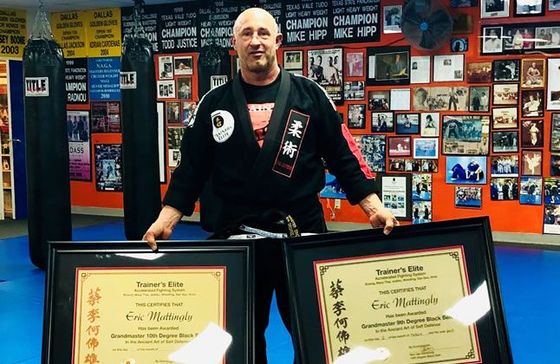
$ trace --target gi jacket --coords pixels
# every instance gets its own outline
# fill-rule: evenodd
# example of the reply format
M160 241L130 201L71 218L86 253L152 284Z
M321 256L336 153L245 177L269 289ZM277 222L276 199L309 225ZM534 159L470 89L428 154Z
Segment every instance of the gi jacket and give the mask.
M355 204L377 189L372 173L367 167L346 126L342 124L334 105L320 86L305 77L295 76L282 69L279 89L262 149L258 146L253 130L241 81L238 76L233 80L207 93L200 101L193 123L187 127L181 146L181 164L174 170L163 204L173 206L187 215L192 214L195 203L207 179L212 175L212 189L223 202L218 225L223 226L244 215L257 213L266 209L278 209L292 215L302 231L316 231L318 222L324 227L322 209L317 196L325 184L325 165L338 179L350 202Z

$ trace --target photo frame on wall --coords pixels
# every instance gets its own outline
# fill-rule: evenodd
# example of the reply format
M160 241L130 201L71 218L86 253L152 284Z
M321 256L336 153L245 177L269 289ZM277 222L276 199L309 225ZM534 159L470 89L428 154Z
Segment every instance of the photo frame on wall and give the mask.
M543 5L544 0L515 0L515 4L514 13L515 16L540 16L544 15L544 3Z
M560 11L560 1L556 0L547 0L548 4L548 11Z
M499 84L497 83L493 85L493 105L518 105L519 84Z
M287 70L299 70L303 69L303 51L299 50L292 50L288 51L284 51L284 68Z
M548 58L548 66L547 99L547 110L560 110L560 82L556 81L560 79L560 58Z
M544 125L543 120L524 120L521 124L521 146L524 148L536 148L543 147L544 133Z
M491 156L490 161L490 175L493 177L517 177L519 174L519 158L518 154L513 154L509 155L497 155Z
M492 129L509 129L518 127L518 120L517 107L509 107L505 108L492 108Z
M345 57L346 61L345 70L348 77L364 77L364 52L357 52L353 51L351 52L347 52Z
M520 204L533 205L542 205L542 192L543 178L539 176L522 176L520 179L520 193L519 200Z
M551 153L550 168L550 175L554 177L560 177L560 153Z
M535 45L535 28L530 24L516 24L512 25L503 25L503 53L520 53L529 50L534 49Z
M402 12L403 8L402 5L392 5L388 6L383 6L383 33L385 34L398 33L402 32L401 28L401 24Z
M411 59L410 84L425 83L430 83L431 67L431 56L412 56Z
M193 57L191 56L180 56L178 55L174 57L174 69L175 75L192 75L193 73Z
M367 48L367 76L366 81L367 85L385 85L410 84L410 47L381 47L377 48Z
M385 172L386 142L386 135L354 135L353 138L361 152L368 167L375 172Z
M409 172L405 174L386 174L380 175L381 195L381 199L384 206L392 212L395 217L410 220L412 215L412 176Z
M467 62L467 69L466 73L467 77L467 83L490 83L492 80L492 62L488 61L489 62Z
M519 186L517 178L501 177L492 177L490 183L491 200L496 201L518 200L519 196Z
M521 156L521 175L539 176L543 175L542 174L542 150L527 150L523 149Z
M544 90L523 90L521 94L521 113L522 117L542 117L544 114Z
M434 55L433 60L434 65L433 76L433 82L458 82L463 81L464 77L464 55L460 54L458 55Z
M482 187L455 186L455 207L462 208L482 208Z
M394 126L394 116L393 112L371 112L371 131L374 133L394 132L395 127Z
M420 119L418 113L396 113L396 134L419 134L419 129Z
M420 135L423 137L432 137L439 136L440 124L440 113L420 113L420 120L421 122L420 127Z
M560 152L560 113L553 113L551 117L551 128L550 151L553 152Z
M416 159L437 159L439 155L439 138L415 138L413 141L413 157Z
M493 63L493 78L494 82L512 82L519 81L520 67L520 59L511 59L505 60L495 60Z
M480 2L481 18L493 18L508 17L510 14L510 0L481 0Z
M474 112L489 112L489 104L490 86L473 86L469 88L469 111Z
M364 81L345 81L344 84L344 99L348 101L349 100L364 100L365 86L364 88L365 84Z
M365 104L348 104L348 129L361 129L365 128Z
M448 156L446 159L446 178L445 180L447 184L486 184L487 178L487 157L477 156L471 156L467 157L463 156Z
M343 88L344 84L342 67L343 59L343 52L342 48L327 48L325 49L311 49L307 50L307 61L308 77L323 87L335 103L339 104L343 102Z
M545 72L545 59L522 59L521 64L521 88L544 88Z
M410 136L397 136L393 137L388 137L388 157L407 157L411 156L412 144Z
M557 223L560 221L560 205L553 205L545 204L544 208L543 229L543 234L551 234L560 235L560 224Z
M442 153L456 155L488 155L489 147L489 116L458 115L450 116L448 115L443 117L442 126Z
M503 27L497 26L482 27L481 48L481 54L491 54L502 53L503 49L502 36L503 38Z
M519 151L519 133L516 129L515 131L492 131L492 153L515 153Z
M373 91L368 91L368 109L372 111L390 111L390 97L391 93L390 90L377 90Z

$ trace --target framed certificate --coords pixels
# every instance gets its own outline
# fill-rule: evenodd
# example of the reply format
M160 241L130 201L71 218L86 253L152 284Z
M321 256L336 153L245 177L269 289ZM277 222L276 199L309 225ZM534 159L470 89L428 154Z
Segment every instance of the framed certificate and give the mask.
M381 186L381 200L384 206L392 212L395 217L409 220L412 216L412 205L411 201L412 191L412 175L408 173L404 174L380 174L379 178Z
M252 312L252 274L249 268L252 263L251 243L209 241L202 244L198 242L160 242L158 254L151 252L144 242L55 242L50 244L46 291L42 363L107 363L170 362L181 356L214 355L216 363L253 363Z
M296 353L301 363L314 364L353 362L351 358L386 358L385 363L513 363L504 318L495 268L495 261L489 219L484 217L396 227L388 237L382 233L382 229L337 233L294 239L284 243L285 255L288 273L294 331L296 335Z

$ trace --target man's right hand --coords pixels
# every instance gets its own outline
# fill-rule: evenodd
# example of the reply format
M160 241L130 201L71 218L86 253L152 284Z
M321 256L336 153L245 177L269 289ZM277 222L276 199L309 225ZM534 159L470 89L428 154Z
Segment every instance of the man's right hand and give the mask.
M144 235L142 239L146 241L149 246L154 252L157 251L157 246L156 239L161 239L165 240L169 239L172 233L175 226L179 221L183 215L180 211L170 206L164 206L159 215L157 219L148 229Z

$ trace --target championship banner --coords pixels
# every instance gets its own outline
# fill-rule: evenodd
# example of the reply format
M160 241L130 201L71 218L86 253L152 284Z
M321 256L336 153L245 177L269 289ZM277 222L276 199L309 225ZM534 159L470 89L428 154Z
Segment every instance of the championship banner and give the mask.
M158 9L162 6L160 5L155 6L145 5L142 7L141 18L141 22L148 39L152 43L155 52L159 52L158 31L158 20L159 14ZM132 34L134 25L134 7L121 7L122 33L123 41L127 35Z
M62 12L52 13L51 17L52 31L55 39L63 49L64 51L65 58L83 58L88 56L87 35L86 36L87 13L84 11L71 11L69 12Z
M365 0L357 2L360 5L348 6L344 1L336 0L332 0L332 18L333 43L377 42L380 38L380 24L379 20L380 12L380 0Z
M21 59L23 55L23 50L27 41L26 16L26 10L21 10L0 8L0 57L17 58Z
M288 46L301 45L310 45L327 44L331 42L332 36L330 31L332 14L331 11L330 3L326 1L320 2L313 2L309 1L301 2L299 0L289 2L284 5L284 22L282 26L284 37L284 45Z
M200 8L198 14L200 43L200 47L205 47L213 45L228 49L232 47L231 39L233 35L233 26L237 17L241 12L250 7L247 5L230 5L226 6L223 1L215 1L210 3L207 7Z
M282 26L284 23L283 1L274 0L258 0L258 7L268 11L274 18L279 27L279 30L282 34L283 32Z
M88 58L88 64L90 100L94 101L99 100L120 100L120 57L111 57L107 58Z
M184 4L173 4L169 5L158 5L158 48L161 53L178 53L199 51L199 46L197 16L197 8L193 6L189 6Z
M77 58L75 59L65 59L65 86L67 93L67 104L88 104L88 74L87 70L88 66L87 58Z
M86 31L88 42L88 57L113 57L121 55L121 12L120 8L106 8L104 9L97 9L86 11Z

